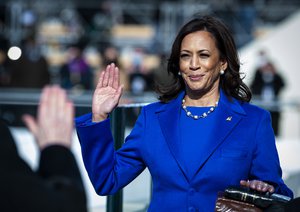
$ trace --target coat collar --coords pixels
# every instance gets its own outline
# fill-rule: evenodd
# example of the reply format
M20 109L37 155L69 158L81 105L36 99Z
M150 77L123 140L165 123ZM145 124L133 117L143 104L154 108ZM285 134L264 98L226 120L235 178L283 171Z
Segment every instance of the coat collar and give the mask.
M206 154L202 156L199 160L199 168L196 173L192 176L188 176L184 166L183 167L184 161L180 157L179 151L180 151L179 141L180 137L179 122L181 106L181 101L185 95L185 91L180 93L177 98L168 103L163 105L156 111L163 134L165 139L174 158L188 181L199 172L215 151L223 142L227 136L237 125L243 116L247 115L237 100L233 98L230 100L221 89L219 102L218 107L213 113L217 113L217 120L214 127L217 130L214 132L215 136L214 139L210 141L210 144L207 148ZM195 135L195 139L202 139Z

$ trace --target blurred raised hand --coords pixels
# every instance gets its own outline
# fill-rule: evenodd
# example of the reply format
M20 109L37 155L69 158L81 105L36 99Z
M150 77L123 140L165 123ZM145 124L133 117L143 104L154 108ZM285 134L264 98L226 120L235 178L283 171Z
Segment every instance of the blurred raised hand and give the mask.
M37 112L37 117L36 119L30 115L24 115L23 120L28 128L34 136L37 143L41 150L47 146L52 145L61 145L65 146L69 148L71 145L71 141L73 130L74 125L73 121L74 117L74 107L72 102L67 98L66 91L55 84L54 86L46 86L43 90L41 95L39 104Z
M120 79L118 66L117 68L114 63L112 63L106 67L106 69L101 72L98 83L94 92L93 98L92 109L92 121L95 122L99 122L105 120L108 116L118 104L122 93L123 87L123 85L120 85Z

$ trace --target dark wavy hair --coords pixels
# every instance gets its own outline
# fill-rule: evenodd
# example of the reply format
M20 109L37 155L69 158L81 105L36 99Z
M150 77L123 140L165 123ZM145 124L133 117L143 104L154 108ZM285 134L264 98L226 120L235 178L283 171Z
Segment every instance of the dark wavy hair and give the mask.
M182 27L177 35L173 44L170 56L168 60L167 69L168 73L173 77L173 81L168 85L161 85L157 87L157 92L160 94L159 99L163 102L168 102L173 99L176 98L181 91L185 90L185 84L181 76L178 75L179 70L179 62L181 46L182 41L186 35L198 31L206 31L212 34L215 40L218 50L219 50L221 59L226 60L228 65L225 73L221 75L220 82L220 86L228 97L233 97L244 102L249 102L252 96L251 92L247 85L242 81L243 79L240 72L240 63L235 43L233 38L229 30L225 24L217 18L210 16L201 16L203 17L198 17L191 20Z

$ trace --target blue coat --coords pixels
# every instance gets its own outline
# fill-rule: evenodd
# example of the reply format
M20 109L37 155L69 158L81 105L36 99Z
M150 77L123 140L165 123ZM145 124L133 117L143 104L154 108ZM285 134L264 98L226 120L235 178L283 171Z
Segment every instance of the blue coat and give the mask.
M218 120L213 131L214 136L204 155L199 155L199 168L193 175L188 176L179 153L179 119L183 92L177 98L168 103L155 102L143 108L133 129L123 145L118 151L114 151L113 138L111 132L109 119L96 124L91 122L91 113L76 119L77 133L81 144L83 160L91 181L97 193L101 195L112 194L125 186L134 179L147 167L151 174L153 182L153 191L149 211L213 211L218 191L222 191L230 185L239 185L240 179L257 179L272 183L275 187L277 192L289 196L293 195L290 189L286 187L281 177L281 170L269 113L263 109L247 103L241 103L235 99L229 100L222 91L218 107L213 113L217 113ZM201 135L195 133L194 139L201 139Z

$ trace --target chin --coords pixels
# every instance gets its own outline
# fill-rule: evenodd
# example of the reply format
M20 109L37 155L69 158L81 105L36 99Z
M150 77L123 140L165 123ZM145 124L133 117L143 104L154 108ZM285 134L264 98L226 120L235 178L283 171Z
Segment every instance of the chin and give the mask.
M188 85L189 89L189 90L194 91L200 91L204 89L204 87L200 85L196 85L195 84L191 85Z

